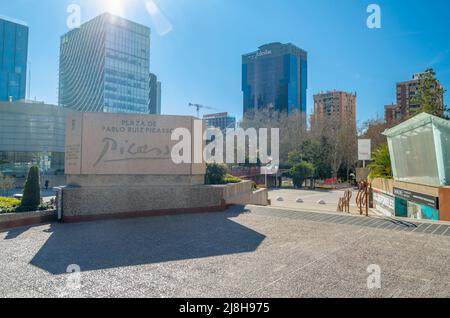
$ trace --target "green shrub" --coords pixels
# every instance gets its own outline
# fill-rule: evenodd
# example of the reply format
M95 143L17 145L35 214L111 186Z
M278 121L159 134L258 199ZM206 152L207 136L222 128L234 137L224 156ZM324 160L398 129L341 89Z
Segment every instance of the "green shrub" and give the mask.
M373 154L373 162L369 166L369 179L379 178L392 179L393 175L392 172L390 155L389 148L387 144L382 144Z
M259 189L259 188L256 182L253 181L252 184L252 190L255 191Z
M21 213L22 212L30 212L41 211L45 211L55 209L55 207L51 204L44 203L34 207L25 207L19 206L15 208L13 212Z
M41 203L40 191L39 170L40 169L36 166L31 167L25 184L23 196L20 208L23 210L35 210Z
M238 177L236 177L230 174L226 174L225 179L225 183L229 184L230 183L238 183L243 182L241 181L243 180Z
M296 164L290 169L289 173L292 177L294 186L298 188L302 188L303 184L306 179L311 177L313 176L315 172L315 168L313 164L303 161L297 164Z
M20 200L14 199L15 198L0 197L0 214L3 213L11 213L15 212L15 211L20 204L21 203Z
M225 178L227 174L227 166L214 163L212 164L207 164L205 179L205 183L211 185L220 185L225 184Z
M12 198L10 198L0 197L0 214L9 213L15 213L35 211L44 211L51 210L55 209L55 203L53 200L50 202L41 204L37 206L33 207L24 207L20 205L22 201Z
M0 206L16 206L20 205L21 201L14 198L4 197L0 197Z

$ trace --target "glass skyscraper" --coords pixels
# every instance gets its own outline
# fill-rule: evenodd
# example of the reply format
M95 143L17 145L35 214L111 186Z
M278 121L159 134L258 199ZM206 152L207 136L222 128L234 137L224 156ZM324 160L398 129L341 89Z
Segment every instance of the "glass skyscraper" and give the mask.
M28 35L29 31L27 26L20 22L0 17L0 101L15 101L25 99L26 93L27 67L28 45Z
M149 107L149 112L150 114L161 115L161 83L158 79L156 75L152 73L150 73L150 86Z
M149 113L149 107L150 81L149 77L150 59L150 28L107 13L105 13L61 36L60 53L59 98L60 105L77 111L94 112Z
M61 107L39 103L23 102L0 102L0 172L6 174L15 176L19 178L25 177L30 167L38 164L42 172L53 174L62 174L64 170L64 158L65 138L66 116L70 111Z
M277 111L290 113L299 112L303 113L302 120L306 121L307 85L307 52L299 48L292 44L271 43L266 45L261 46L258 51L243 55L242 58L242 85L244 109L244 114L264 108L271 108Z

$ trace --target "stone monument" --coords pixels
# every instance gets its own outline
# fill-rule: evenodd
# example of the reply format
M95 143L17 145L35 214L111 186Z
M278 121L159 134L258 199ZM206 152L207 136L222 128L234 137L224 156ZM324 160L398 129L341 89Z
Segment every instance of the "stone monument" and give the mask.
M203 134L204 128L201 121L192 117L115 114L99 113L72 113L67 117L66 138L65 171L67 177L67 187L61 191L61 209L60 214L63 221L70 222L111 218L134 217L152 215L194 212L210 212L224 210L223 188L203 185L206 167L203 158L199 161L193 149L191 163L176 164L172 159L172 149L180 141L172 141L172 132L178 128L186 128L191 134L192 147L199 143L204 148Z

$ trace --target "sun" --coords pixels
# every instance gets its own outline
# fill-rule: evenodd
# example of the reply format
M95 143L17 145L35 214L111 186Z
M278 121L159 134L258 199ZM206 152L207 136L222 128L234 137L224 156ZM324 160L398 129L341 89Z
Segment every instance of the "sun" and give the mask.
M126 4L127 0L99 0L100 4L102 10L110 13L114 15L122 16L125 14L126 8Z

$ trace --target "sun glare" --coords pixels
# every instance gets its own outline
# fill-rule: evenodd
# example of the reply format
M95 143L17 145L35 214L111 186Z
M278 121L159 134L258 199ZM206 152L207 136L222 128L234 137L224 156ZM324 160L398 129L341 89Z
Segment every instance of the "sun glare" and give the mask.
M100 0L100 5L102 10L118 16L123 16L125 13L126 8L127 0Z

